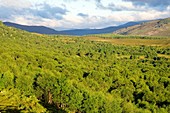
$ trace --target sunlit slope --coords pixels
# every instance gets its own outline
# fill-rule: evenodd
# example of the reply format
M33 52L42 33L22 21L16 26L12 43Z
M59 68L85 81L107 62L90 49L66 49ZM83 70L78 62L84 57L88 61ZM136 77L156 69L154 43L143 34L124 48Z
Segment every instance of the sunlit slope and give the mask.
M133 26L125 28L119 30L114 32L114 33L126 35L141 35L156 36L170 36L170 18L165 18L167 19L156 20L148 22Z

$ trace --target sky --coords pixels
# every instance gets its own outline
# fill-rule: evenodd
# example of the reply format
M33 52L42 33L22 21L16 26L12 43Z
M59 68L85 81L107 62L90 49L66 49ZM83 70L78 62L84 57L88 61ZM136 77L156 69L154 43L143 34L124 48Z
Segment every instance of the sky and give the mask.
M95 29L107 27L120 25L130 21L134 21L151 20L165 18L170 17L170 0L0 0L0 20L4 22L9 21L7 22L12 22L24 25L28 25L45 26L58 30L75 29L81 29L88 28Z

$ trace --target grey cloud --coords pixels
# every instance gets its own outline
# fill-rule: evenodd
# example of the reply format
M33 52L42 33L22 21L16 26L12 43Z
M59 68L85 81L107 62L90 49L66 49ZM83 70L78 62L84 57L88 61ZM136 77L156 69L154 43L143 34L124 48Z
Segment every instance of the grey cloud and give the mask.
M22 9L16 9L3 6L0 6L0 19L4 20L6 19L10 19L14 16L12 15L23 15L24 13Z
M83 17L88 17L90 15L82 13L78 13L77 15Z
M116 4L111 3L106 6L105 7L102 3L98 3L100 4L97 4L97 7L100 9L108 10L115 11L121 11L126 9L123 7L119 7L114 5Z
M45 4L40 4L36 6L41 8L39 9L29 9L30 13L32 13L36 16L39 16L43 18L51 18L62 19L63 17L61 16L65 15L67 15L65 14L69 11L64 8L58 7L51 7L50 5L43 3Z
M0 0L0 19L3 20L7 20L12 19L14 15L23 15L27 12L24 12L28 9L27 8L31 7L31 4L26 0L25 1L19 0L15 1L11 0Z
M2 7L4 6L0 7L0 19L3 19L1 20L6 19L10 19L8 18L12 16L10 15L14 13L12 9L6 9L6 7Z
M144 11L145 9L136 8L130 7L132 8L129 7L117 5L113 4L115 3L110 3L106 6L105 7L102 3L98 3L97 6L97 8L106 10L117 11Z
M108 7L107 8L113 11L120 11L128 9L126 8L121 6L117 6L113 3L108 4Z
M36 8L37 9L33 8L35 9L31 8L17 8L11 7L0 5L0 19L4 20L5 19L10 19L14 16L25 15L31 15L39 17L51 19L54 18L59 20L63 18L63 15L67 15L65 14L69 11L65 8L57 7L53 7L49 5L44 3L45 4L39 4L35 6Z
M101 0L94 0L98 3L101 3Z
M148 6L157 10L166 10L167 7L170 6L170 0L122 0L124 1L131 2L136 6Z
M169 5L170 7L170 0L122 0L125 2L132 2L134 7L129 7L118 5L116 5L112 2L107 5L102 4L101 0L95 0L96 2L96 4L97 8L105 10L118 11L147 11L148 9L149 8L160 11L162 11L166 10ZM145 6L145 9L141 7L141 6Z

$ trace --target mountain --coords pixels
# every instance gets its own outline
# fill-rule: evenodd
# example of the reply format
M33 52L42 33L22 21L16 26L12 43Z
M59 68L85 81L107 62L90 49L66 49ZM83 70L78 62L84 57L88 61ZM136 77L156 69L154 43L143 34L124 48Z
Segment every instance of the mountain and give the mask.
M111 33L114 31L118 30L122 28L124 28L135 25L142 23L144 21L139 21L141 22L129 22L125 24L117 26L105 27L107 28L99 29L77 29L69 30L57 31L53 29L47 27L41 26L32 26L22 25L14 23L8 22L4 22L5 25L17 28L31 32L33 32L43 34L58 34L73 35L81 35L79 36L83 35L96 34Z
M123 28L135 25L142 23L143 21L139 22L129 22L125 24L117 26L113 26L100 29L79 29L69 30L61 31L64 33L70 35L82 35L97 34L112 33L112 32L120 29Z
M113 32L113 33L127 35L141 35L156 36L170 36L170 18L165 18L167 19L162 19L150 21L148 22L144 22L140 24L136 25L121 29L118 30Z
M14 23L8 22L4 22L5 25L8 26L14 27L20 29L30 32L33 32L43 34L59 34L61 33L53 29L47 27L41 26L32 26L22 25Z

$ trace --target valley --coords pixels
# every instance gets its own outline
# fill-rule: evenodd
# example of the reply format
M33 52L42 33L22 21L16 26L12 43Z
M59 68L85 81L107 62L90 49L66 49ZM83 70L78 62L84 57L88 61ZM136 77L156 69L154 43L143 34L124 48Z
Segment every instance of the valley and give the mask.
M126 36L111 34L90 35L84 36L51 35L47 35L28 32L11 27L8 27L0 23L0 40L1 44L0 51L0 112L31 112L40 113L44 112L49 113L100 113L151 113L168 113L170 110L170 60L170 37L160 36Z
M125 38L128 36L124 36L121 38L107 38L99 37L95 36L97 37L85 36L87 37L82 37L84 38L92 41L105 42L112 43L110 44L117 45L123 45L140 46L144 45L145 46L157 46L166 47L170 47L170 38L165 37L167 38L157 39L152 38L150 39L139 39L129 38ZM118 35L117 37L119 37Z

